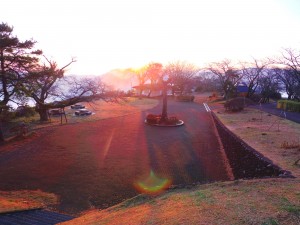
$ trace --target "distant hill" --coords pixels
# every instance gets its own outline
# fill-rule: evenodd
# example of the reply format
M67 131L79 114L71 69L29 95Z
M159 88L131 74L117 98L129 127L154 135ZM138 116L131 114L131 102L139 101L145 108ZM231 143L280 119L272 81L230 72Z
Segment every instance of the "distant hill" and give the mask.
M138 84L136 77L128 72L128 69L116 69L102 75L101 76L101 80L108 85L112 86L115 90L116 89L127 91L130 90L132 86L134 86Z

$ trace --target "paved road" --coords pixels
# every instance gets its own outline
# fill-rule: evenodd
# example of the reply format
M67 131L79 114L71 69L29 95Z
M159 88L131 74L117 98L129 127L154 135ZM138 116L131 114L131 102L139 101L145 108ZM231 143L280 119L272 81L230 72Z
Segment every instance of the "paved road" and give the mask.
M0 190L39 189L59 195L61 201L57 208L64 212L76 214L91 207L104 208L136 195L138 191L134 188L134 184L145 180L152 170L159 178L168 179L173 184L188 184L196 182L202 182L224 180L228 180L231 176L227 161L223 151L219 144L210 114L205 109L204 105L188 102L180 102L170 101L168 107L169 115L175 114L186 123L182 127L156 127L143 124L147 113L160 113L161 105L146 112L133 114L128 116L78 124L72 124L56 127L42 129L33 140L15 143L14 150L10 151L5 150L6 146L2 146L3 150L0 154L0 175L1 179Z
M277 103L275 102L273 103L269 103L253 106L251 106L251 107L267 112L287 119L293 121L297 123L300 123L300 113L294 112L284 111L280 109L277 109L276 106Z

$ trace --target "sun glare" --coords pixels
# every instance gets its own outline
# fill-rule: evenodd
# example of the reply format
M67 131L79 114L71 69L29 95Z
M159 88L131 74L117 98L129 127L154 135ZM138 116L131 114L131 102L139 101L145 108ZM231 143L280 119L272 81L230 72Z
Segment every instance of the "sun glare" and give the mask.
M110 148L113 137L114 137L115 129L113 129L108 139L107 140L103 150L102 161L103 163L105 159Z
M146 179L141 181L136 181L138 182L134 183L134 187L141 193L150 194L158 194L169 188L172 182L168 179L166 178L162 178L158 177L151 169L149 176Z
M189 61L198 65L227 58L235 60L244 60L253 57L270 57L283 47L298 47L300 36L300 31L293 28L300 26L299 12L293 6L296 1L265 0L228 0L224 1L216 0L180 0L176 1L166 0L129 0L125 1L111 0L95 1L91 0L71 2L66 0L62 1L55 0L39 2L34 0L30 0L23 3L15 0L4 2L3 8L7 9L1 13L6 22L15 27L16 35L23 39L33 38L38 41L38 45L48 57L52 57L62 64L72 57L76 57L77 61L68 72L68 74L87 75L100 75L113 69L119 68L140 67L152 61L159 62L164 64L176 60ZM8 9L15 9L13 13ZM37 6L33 9L31 5ZM52 16L55 11L55 17Z

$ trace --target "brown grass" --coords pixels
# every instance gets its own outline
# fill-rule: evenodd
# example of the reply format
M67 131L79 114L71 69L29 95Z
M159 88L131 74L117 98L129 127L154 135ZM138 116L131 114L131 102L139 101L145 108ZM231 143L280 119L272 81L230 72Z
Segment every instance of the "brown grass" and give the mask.
M85 105L87 109L93 112L93 114L89 116L75 116L74 114L76 110L66 106L65 110L67 119L67 123L71 124L74 123L78 123L90 121L94 121L127 115L128 115L142 111L152 108L157 105L159 101L157 99L145 98L141 99L132 97L127 97L117 103L107 102L100 100L94 102L88 103L80 103ZM33 130L51 126L56 126L61 124L61 116L52 116L48 122L40 122L38 113L34 116L25 118L25 117L18 118L13 121L5 126L5 123L3 127L6 136L9 141L12 135L9 131L12 127L17 126L20 122L24 122L29 124L30 130ZM64 125L66 122L64 116L62 122Z
M295 161L300 158L300 151L299 147L300 139L300 124L263 112L253 109L246 109L239 113L226 113L222 108L215 111L219 119L232 131L261 153L283 169L291 171L294 176L300 177L300 169L299 165L295 165Z
M275 221L274 224L299 224L300 220L300 201L299 197L300 193L300 183L295 180L271 179L273 180L240 181L217 183L198 186L192 189L188 189L172 190L154 198L141 195L126 201L114 207L100 211L92 211L83 216L69 222L63 223L64 225L71 224L165 224L257 224L271 224L271 221Z
M10 212L38 208L43 208L57 203L58 202L58 198L54 194L48 193L43 192L38 190L36 191L31 191L23 190L25 191L20 191L8 192L0 191L0 213Z
M118 103L113 103L107 102L100 100L95 102L89 103L81 103L89 110L93 112L93 114L89 116L75 116L74 113L76 110L69 108L68 106L65 110L67 117L69 123L77 123L82 122L93 121L128 115L152 108L158 104L158 100L154 99L145 98L141 99L137 98L126 98L125 101L121 101ZM50 125L57 125L61 123L61 117L51 117L51 121ZM37 124L38 128L44 125ZM64 118L63 119L63 123L65 123Z

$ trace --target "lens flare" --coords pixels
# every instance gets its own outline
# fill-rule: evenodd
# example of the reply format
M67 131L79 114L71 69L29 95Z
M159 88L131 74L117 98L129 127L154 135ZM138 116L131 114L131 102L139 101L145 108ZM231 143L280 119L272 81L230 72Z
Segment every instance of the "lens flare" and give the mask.
M162 192L168 188L171 184L171 180L170 180L166 178L161 178L155 175L153 171L151 169L149 177L142 181L139 181L135 183L134 184L135 187L139 192L149 194L158 194Z

